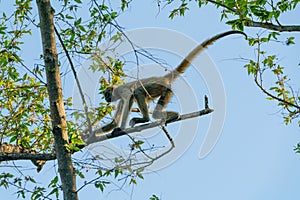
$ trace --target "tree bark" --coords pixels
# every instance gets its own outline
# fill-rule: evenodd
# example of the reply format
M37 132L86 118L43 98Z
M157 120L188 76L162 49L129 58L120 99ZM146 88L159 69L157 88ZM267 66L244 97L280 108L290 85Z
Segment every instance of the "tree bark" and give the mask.
M53 19L54 11L50 4L50 0L36 0L37 3L40 21L40 27L42 39L43 47L44 60L46 71L47 83L47 87L49 98L53 131L57 161L58 161L58 170L60 175L62 186L64 200L77 200L78 196L76 190L76 177L72 163L71 157L71 153L67 151L66 146L68 143L68 138L66 116L64 106L62 91L60 72L59 70L54 29L54 24Z

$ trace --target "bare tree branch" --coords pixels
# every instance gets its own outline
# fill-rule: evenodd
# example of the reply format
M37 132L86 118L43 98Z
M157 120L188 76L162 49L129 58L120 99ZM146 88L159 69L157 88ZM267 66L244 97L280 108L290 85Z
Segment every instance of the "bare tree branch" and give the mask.
M0 143L0 162L4 161L21 160L31 160L34 165L37 166L37 171L39 172L42 168L46 161L56 159L56 155L53 153L41 153L34 151L35 150L25 148L19 145L14 145L6 143L2 143L1 145Z
M40 153L31 149L28 149L23 147L19 145L15 145L7 143L4 143L0 144L0 161L19 160L33 160L31 159L40 160L51 160L55 159L55 154L45 153Z
M154 122L145 124L131 128L128 128L122 131L114 131L110 133L100 135L96 136L92 136L86 140L87 145L98 142L117 137L136 132L140 132L146 129L152 128L165 125L165 122L163 121L156 121ZM197 111L192 113L181 115L178 119L171 122L169 123L173 123L178 121L185 120L191 118L198 117L204 115L206 115L214 111L215 110L208 108L206 105L206 108L200 111ZM94 134L92 135L96 135L102 132L101 128L93 131Z
M49 154L45 153L39 154L41 153L35 153L37 154L30 152L32 153L11 153L13 154L0 153L0 159L1 163L3 161L22 160L41 160L45 161L52 160L56 159L56 158L55 154Z

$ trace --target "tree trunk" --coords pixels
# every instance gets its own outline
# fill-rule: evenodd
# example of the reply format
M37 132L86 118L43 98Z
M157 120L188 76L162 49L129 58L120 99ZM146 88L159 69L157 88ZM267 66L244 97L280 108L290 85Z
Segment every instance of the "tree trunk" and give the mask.
M58 163L58 170L60 175L62 186L64 200L77 200L78 198L76 190L76 176L73 167L71 157L71 153L67 151L65 147L68 142L68 138L66 117L63 100L61 81L59 68L58 63L58 58L56 48L53 19L54 11L50 4L50 0L36 0L37 3L40 21L40 27L42 39L43 47L44 61L46 70L47 84L47 88L49 96L52 124L53 131L55 144L56 155Z

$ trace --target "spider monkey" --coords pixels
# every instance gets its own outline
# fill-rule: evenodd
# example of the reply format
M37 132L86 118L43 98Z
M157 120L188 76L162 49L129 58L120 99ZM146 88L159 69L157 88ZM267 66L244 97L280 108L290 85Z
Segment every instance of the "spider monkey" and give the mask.
M170 88L171 83L190 66L192 60L206 48L214 42L219 39L232 34L243 34L247 39L247 35L244 32L233 30L218 34L211 38L206 40L193 49L182 61L177 67L176 69L161 77L152 77L131 82L116 86L109 86L104 92L105 100L109 103L119 100L116 112L113 121L101 128L104 133L114 129L113 133L116 131L121 131L125 129L130 110L134 101L138 104L139 109L142 114L142 117L135 117L130 120L129 124L132 128L135 124L148 122L150 120L147 103L159 97L158 101L152 115L153 119L160 119L168 123L179 118L179 114L177 112L167 111L163 111L169 102L173 94ZM116 128L119 124L121 119L121 124L120 128Z

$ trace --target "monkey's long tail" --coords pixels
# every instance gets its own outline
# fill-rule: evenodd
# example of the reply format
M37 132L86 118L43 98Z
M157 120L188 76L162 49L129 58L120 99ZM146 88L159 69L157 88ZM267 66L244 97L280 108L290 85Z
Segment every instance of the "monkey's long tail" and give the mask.
M193 60L204 50L210 45L212 44L219 39L229 35L236 34L240 34L244 35L247 40L247 36L244 32L235 30L231 30L223 33L218 34L211 38L206 40L193 49L182 61L178 66L178 67L171 72L164 76L170 80L174 80L188 68Z

